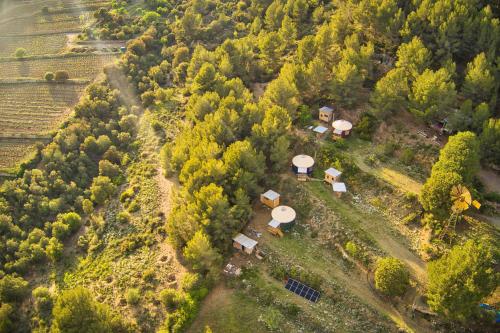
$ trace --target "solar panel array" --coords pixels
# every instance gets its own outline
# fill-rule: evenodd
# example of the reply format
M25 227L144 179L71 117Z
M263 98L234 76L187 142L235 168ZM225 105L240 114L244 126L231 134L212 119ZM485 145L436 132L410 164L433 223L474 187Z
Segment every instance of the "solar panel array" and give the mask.
M286 289L295 293L300 296L305 298L310 301L315 302L317 302L320 296L319 292L311 288L300 282L290 278L289 277L285 286Z

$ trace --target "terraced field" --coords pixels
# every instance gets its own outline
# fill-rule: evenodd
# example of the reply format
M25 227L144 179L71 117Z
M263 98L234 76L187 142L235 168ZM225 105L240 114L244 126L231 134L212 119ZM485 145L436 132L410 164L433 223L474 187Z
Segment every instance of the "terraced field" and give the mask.
M45 135L58 128L70 113L89 81L96 78L104 65L111 62L116 58L115 54L96 54L92 53L78 54L67 53L70 48L68 41L84 28L94 22L93 11L110 3L107 0L2 0L0 6L0 172L14 172L17 165L35 151L36 144L43 143L37 136ZM43 76L47 71L67 70L71 79L85 79L61 84L43 82ZM16 59L13 55L18 48L24 48L28 56L23 59ZM19 82L24 78L27 82Z
M37 144L41 144L45 141L27 140L22 139L16 140L5 140L0 138L0 156L2 157L0 160L0 169L7 169L11 167L17 163L24 158L34 153L35 153Z
M16 83L14 84L0 84L0 126L3 134L23 133L28 134L42 134L47 133L56 128L71 111L71 107L75 105L86 85L78 84L27 83Z
M66 33L59 33L57 34L27 36L0 36L0 57L11 57L17 48L22 47L26 50L28 55L56 54L61 52L65 47L68 38Z
M66 70L69 74L70 78L83 78L92 79L100 73L103 66L114 61L117 56L113 54L78 54L73 56L65 56L37 59L28 59L24 60L10 59L6 61L0 61L0 74L2 78L30 77L33 78L43 78L44 74L48 71Z

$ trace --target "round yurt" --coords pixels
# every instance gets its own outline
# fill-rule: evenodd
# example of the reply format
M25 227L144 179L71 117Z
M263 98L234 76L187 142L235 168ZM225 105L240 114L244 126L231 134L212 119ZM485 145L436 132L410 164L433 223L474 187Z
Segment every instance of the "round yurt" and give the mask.
M288 206L279 206L275 208L274 208L271 213L272 219L278 223L279 223L279 228L283 230L287 230L293 226L295 222L296 217L296 213L294 209Z
M292 168L295 174L306 174L310 175L312 173L314 164L314 160L311 156L305 155L296 155L292 160Z
M333 131L333 135L336 136L345 137L349 135L351 131L353 126L352 123L346 120L337 120L332 123Z

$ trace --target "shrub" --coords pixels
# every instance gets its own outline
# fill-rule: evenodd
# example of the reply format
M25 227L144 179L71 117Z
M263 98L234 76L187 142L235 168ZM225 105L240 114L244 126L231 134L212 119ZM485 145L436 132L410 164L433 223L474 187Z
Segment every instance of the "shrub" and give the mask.
M285 319L283 315L279 310L273 308L269 308L264 313L260 315L258 321L263 323L266 327L267 328L272 331L278 330L282 325L282 323Z
M361 116L360 120L357 125L356 124L355 130L359 137L365 140L371 140L371 138L377 127L377 119L373 115L369 113L366 113Z
M58 81L62 82L68 80L69 78L69 73L67 71L63 70L57 70L55 74L55 80Z
M48 288L44 287L38 287L32 291L32 295L35 301L35 306L37 311L44 317L48 316L52 310L53 302L52 296Z
M410 148L404 148L402 152L400 157L400 161L404 164L406 165L410 165L414 160L415 156L415 152Z
M117 216L117 218L118 222L124 224L129 222L131 217L130 218L130 214L126 211L121 211Z
M45 80L50 82L54 80L55 79L55 75L54 73L49 71L45 73L44 78Z
M14 315L13 307L6 303L0 306L0 332L3 333L13 332L14 328L14 323L13 325L14 317L13 319Z
M0 302L18 302L22 301L29 291L28 288L28 282L22 278L11 275L5 275L0 281Z
M14 56L17 58L24 58L27 54L27 53L26 49L22 48L17 48L15 51Z
M169 309L175 309L178 304L178 293L175 289L169 288L162 290L159 295L159 299L162 304Z
M354 242L350 241L348 241L345 247L348 254L354 258L358 259L360 257L361 253L359 248Z
M405 292L409 285L409 271L401 261L395 258L384 258L378 260L375 275L375 285L378 290L389 296L402 296Z
M140 293L139 289L135 288L131 288L127 290L126 295L126 300L129 305L135 305L139 303L140 299Z

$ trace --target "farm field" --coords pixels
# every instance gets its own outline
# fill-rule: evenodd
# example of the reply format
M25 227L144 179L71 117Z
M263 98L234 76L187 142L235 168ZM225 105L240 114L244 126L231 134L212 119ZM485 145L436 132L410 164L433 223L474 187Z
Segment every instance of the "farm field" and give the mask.
M14 140L8 140L0 139L0 156L2 157L0 160L0 169L7 169L16 164L20 160L26 156L31 154L35 152L37 144L43 143L43 141L29 140L18 139Z
M78 54L74 56L66 56L36 59L19 60L15 59L6 61L0 61L0 72L3 78L7 78L28 77L42 79L45 73L48 71L56 72L58 70L66 70L69 74L69 78L82 78L93 79L100 73L103 66L111 62L117 58L115 54Z
M0 126L3 134L15 133L36 134L44 134L56 129L58 125L70 112L72 107L78 100L86 85L79 84L62 84L40 83L17 83L13 84L0 84Z
M32 55L55 54L62 52L67 42L67 33L59 33L57 34L36 35L30 36L4 36L0 35L0 57L12 57L12 56L17 48L22 47L27 50L27 54Z
M33 136L46 135L57 128L71 111L88 82L95 79L102 70L102 67L116 59L116 54L108 53L67 53L70 48L68 40L85 27L94 22L93 11L107 4L107 1L93 0L76 1L70 0L53 0L47 1L31 0L22 2L12 1L4 1L0 7L0 123L2 134L9 136L15 133L18 137L16 142L0 141L0 171L15 170L16 165L34 151ZM68 82L64 84L50 84L42 81L46 72L55 72L59 70L67 71L70 79L77 79L83 82ZM17 59L13 56L19 48L25 49L25 59ZM26 78L38 80L37 82L16 82ZM24 135L28 140L22 140Z

